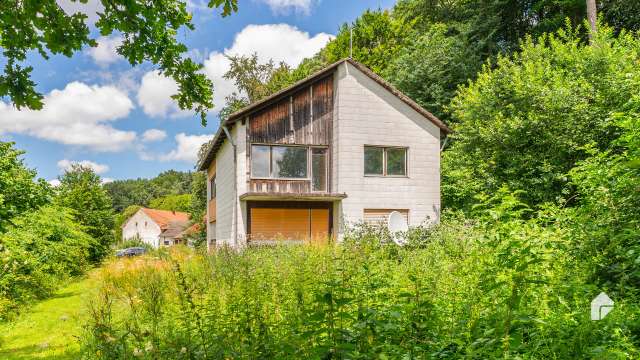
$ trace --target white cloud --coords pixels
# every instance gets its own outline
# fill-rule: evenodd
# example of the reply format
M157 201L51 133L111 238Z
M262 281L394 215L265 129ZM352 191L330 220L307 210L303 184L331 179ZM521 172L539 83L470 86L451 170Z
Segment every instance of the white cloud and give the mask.
M106 66L110 64L123 59L117 52L117 48L122 44L123 40L122 36L118 36L108 37L102 36L97 39L98 47L92 47L87 50L87 53L91 56L95 63L101 66Z
M89 24L92 26L97 21L98 17L98 12L103 12L104 8L100 0L88 0L85 4L80 1L62 0L55 0L58 4L68 15L72 15L76 13L81 13L87 15Z
M314 55L332 39L332 35L324 33L319 33L313 36L287 24L268 24L266 25L249 25L236 35L232 46L221 53L217 52L212 52L204 63L204 71L214 84L214 97L215 111L219 111L224 104L224 99L234 91L234 83L223 78L230 65L230 61L224 56L251 55L255 52L262 63L272 59L277 63L282 61L293 67L297 66L303 59Z
M212 139L212 135L187 135L184 133L178 133L175 137L177 144L176 148L168 153L160 156L158 160L165 161L181 161L195 163L197 159L198 152L202 144Z
M60 180L56 179L53 179L48 181L51 186L56 187L60 186L61 183Z
M175 101L170 97L178 92L178 85L174 80L163 75L156 71L149 71L142 78L141 84L138 90L137 95L138 104L142 107L144 112L151 117L159 117L161 118L170 117L174 118L188 116L193 114L193 112L181 110Z
M97 151L119 151L129 146L136 138L136 132L115 129L108 123L128 116L134 105L125 93L113 86L90 86L80 82L71 82L62 90L55 89L44 97L42 110L36 111L24 108L19 110L11 104L0 101L0 134L5 133L24 134L47 140L64 144L84 147Z
M311 8L313 4L313 0L258 0L268 5L274 13L279 14L285 14L292 10L303 13L307 15L310 13Z
M73 165L79 165L83 167L92 169L96 174L101 174L106 172L110 169L108 165L96 163L88 160L76 161L65 159L62 160L58 161L57 165L60 170L64 171L68 171L72 169Z
M150 129L145 131L142 135L142 141L145 142L153 142L160 141L165 139L167 135L165 131L158 129Z
M104 184L110 183L114 181L114 180L115 179L106 177L101 179L101 183Z

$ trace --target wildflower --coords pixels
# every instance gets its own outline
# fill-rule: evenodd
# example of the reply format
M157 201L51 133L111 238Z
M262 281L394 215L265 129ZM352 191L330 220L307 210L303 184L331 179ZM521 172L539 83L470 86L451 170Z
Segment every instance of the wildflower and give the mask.
M139 357L143 355L143 351L137 348L134 348L133 353L133 354L135 357Z
M153 349L153 345L150 341L146 344L145 349L147 352L151 352Z
M186 354L187 350L187 349L186 347L182 347L180 351L181 354Z

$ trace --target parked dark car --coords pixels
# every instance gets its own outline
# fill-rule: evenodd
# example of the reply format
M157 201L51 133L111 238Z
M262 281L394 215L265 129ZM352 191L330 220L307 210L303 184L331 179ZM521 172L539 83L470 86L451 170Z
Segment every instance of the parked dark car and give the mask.
M117 257L128 257L140 255L146 253L146 249L143 247L133 247L129 248L123 249L117 251L116 254Z

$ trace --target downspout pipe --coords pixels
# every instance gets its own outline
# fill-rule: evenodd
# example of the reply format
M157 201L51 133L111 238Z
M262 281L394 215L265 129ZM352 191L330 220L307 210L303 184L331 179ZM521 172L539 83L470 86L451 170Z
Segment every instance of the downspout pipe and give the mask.
M232 209L233 213L232 217L233 227L233 240L234 248L238 249L237 248L238 242L237 236L238 237L237 209L237 183L238 179L237 166L237 145L236 141L232 137L227 125L222 124L222 129L229 140L232 146L233 150L234 168L233 189L233 205Z

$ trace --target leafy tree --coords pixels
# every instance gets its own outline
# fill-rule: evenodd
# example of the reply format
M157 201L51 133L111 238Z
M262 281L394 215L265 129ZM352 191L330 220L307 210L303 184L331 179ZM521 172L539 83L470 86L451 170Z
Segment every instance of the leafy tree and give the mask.
M220 114L220 119L225 119L234 112L249 104L259 100L272 94L292 83L289 66L283 61L276 65L272 59L265 63L260 63L257 54L255 53L250 56L229 56L231 62L229 70L225 73L224 78L228 80L233 80L237 90L225 99L225 105Z
M155 209L176 211L185 212L189 212L191 208L192 204L192 194L182 194L178 195L169 195L151 200L148 206Z
M619 133L609 120L610 114L624 109L626 103L640 91L640 84L635 79L640 76L640 70L636 65L640 59L638 38L627 33L615 39L610 28L601 28L594 40L594 46L586 46L579 35L570 30L543 36L536 41L529 39L522 44L521 52L509 57L499 57L496 68L485 67L476 80L461 91L451 104L455 121L452 147L443 153L443 191L444 205L450 207L465 207L473 202L473 195L481 191L490 193L505 185L514 190L526 190L525 201L530 205L557 201L570 196L566 173L579 161L589 156L588 147L601 150L609 149Z
M192 188L191 195L191 201L190 214L193 221L199 222L206 213L207 200L207 175L203 172L196 172L193 176Z
M367 10L357 18L351 26L347 24L342 25L335 39L328 43L321 53L328 64L350 56L350 43L351 27L353 30L353 58L369 67L376 73L382 73L407 42L415 36L413 29L413 23L397 17L390 11L375 11Z
M481 60L466 44L461 32L454 27L450 27L444 24L435 24L412 43L401 50L397 57L386 70L385 77L411 98L440 118L448 122L448 116L445 112L445 108L454 96L458 86L474 78L480 68Z
M56 206L46 205L35 210L25 213L14 219L14 225L10 226L5 234L0 234L0 302L0 318L6 318L18 305L49 296L63 280L71 276L82 274L88 265L90 248L95 247L95 242L74 219L74 211Z
M51 188L47 182L42 179L35 180L36 172L25 167L23 160L20 157L24 152L14 148L14 143L10 142L0 142L0 233L6 230L6 227L11 224L13 218L26 212L34 210L43 205L49 202L52 193Z
M618 33L624 29L631 31L636 31L640 30L640 2L636 1L618 0L598 0L597 3L598 7L598 11L602 16L604 22L615 29L616 33Z
M102 186L100 177L92 169L78 165L73 165L71 169L65 172L59 179L61 183L58 189L58 194L56 198L56 203L61 206L75 210L75 219L85 227L87 233L96 240L90 251L90 260L96 263L105 256L114 240L112 232L114 220L114 215L110 198L107 192Z
M118 48L118 53L127 59L134 66L148 61L158 66L162 73L173 78L178 83L179 91L174 97L182 109L196 109L204 124L207 110L212 107L212 84L200 70L202 66L184 55L188 48L176 39L179 30L184 29L194 30L192 16L187 10L187 0L144 2L117 0L113 1L101 0L102 9L97 13L98 19L95 25L101 35L106 36L116 33L121 33L125 40ZM28 1L9 0L0 2L0 46L7 61L0 79L0 97L9 96L17 108L41 109L43 96L37 92L31 78L32 66L21 66L30 51L35 51L47 60L51 54L60 54L70 57L85 46L97 46L96 41L90 37L88 17L83 13L67 14L55 0ZM226 16L237 10L237 0L212 0L207 3L210 8L223 7L222 15ZM86 0L78 1L86 5Z

